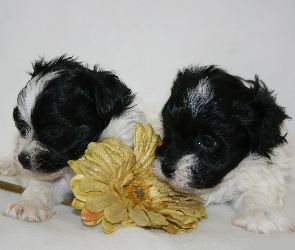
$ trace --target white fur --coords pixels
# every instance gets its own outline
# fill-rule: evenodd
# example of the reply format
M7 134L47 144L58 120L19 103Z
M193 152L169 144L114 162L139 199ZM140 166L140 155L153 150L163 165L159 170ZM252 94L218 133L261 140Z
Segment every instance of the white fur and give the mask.
M212 90L210 87L209 80L208 78L204 78L199 81L199 83L196 88L194 88L188 91L188 96L185 97L184 103L189 106L190 106L190 110L193 110L194 112L193 117L196 117L199 110L202 106L208 103L212 100L213 96Z
M11 156L9 157L1 158L0 161L0 174L2 175L11 176L15 176L17 173L16 169L17 168L13 167L12 168L13 156Z
M147 123L151 124L153 128L154 132L162 137L163 133L163 126L160 118L161 116L159 108L154 106L148 105L148 107L145 107L144 112L145 116L147 120Z
M191 171L191 167L194 162L196 162L196 158L192 155L187 155L183 157L174 165L176 169L169 183L172 188L181 192L193 192L192 188L189 185L192 175ZM167 181L167 179L163 174L161 170L161 160L159 159L155 159L154 164L154 174L160 179L164 181Z
M195 160L192 155L184 156L176 165L175 173L170 181L162 174L160 158L154 162L154 172L160 179L165 180L174 188L183 192L191 192L202 197L207 205L214 203L218 203L231 202L237 213L233 220L233 224L244 228L249 231L259 233L288 232L295 231L294 225L280 213L283 203L287 182L293 162L292 160L290 144L283 144L274 149L270 159L258 155L252 154L247 157L233 170L226 175L222 182L213 188L195 190L189 187L189 181L185 180L186 174L189 179L190 165L189 163Z
M30 141L27 144L20 139L15 151L14 159L10 160L0 161L0 171L2 174L9 173L15 174L16 172L21 181L22 185L25 189L19 201L9 204L5 209L3 213L4 215L17 218L22 220L33 221L46 221L55 213L50 209L55 205L60 203L70 194L69 183L70 179L74 174L72 170L67 166L57 173L49 174L38 174L24 169L17 159L18 152L20 152L20 148L29 147L29 144L34 142ZM108 127L102 133L101 138L113 136L117 138L128 145L133 146L133 128L136 122L146 123L142 109L138 103L135 102L130 105L132 107L121 114L121 116L111 119Z
M132 147L133 145L133 130L134 124L138 122L146 125L146 121L142 106L135 100L131 104L129 109L125 110L118 118L112 118L109 124L106 129L102 132L101 136L101 140L102 139L109 137L115 137L119 140L125 144Z
M19 95L18 100L18 107L23 119L31 126L31 113L35 105L36 100L37 96L41 93L46 86L49 81L57 77L58 76L58 72L53 72L47 74L42 77L38 76L36 76L30 80L27 84L25 88L22 89Z
M255 155L251 155L244 159L238 166L225 177L221 183L214 188L200 191L196 191L205 199L207 205L213 203L222 203L228 201L232 203L237 213L233 220L233 224L244 228L249 231L261 233L284 232L291 232L295 230L294 225L288 220L281 215L280 211L282 207L287 181L289 177L292 164L291 151L288 144L284 144L274 149L273 154L270 160L265 157Z

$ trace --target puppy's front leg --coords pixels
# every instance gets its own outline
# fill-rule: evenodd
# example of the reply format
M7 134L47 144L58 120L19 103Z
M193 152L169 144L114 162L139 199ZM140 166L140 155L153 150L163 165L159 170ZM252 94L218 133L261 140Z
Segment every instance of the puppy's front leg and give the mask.
M244 228L248 231L259 233L290 232L295 231L294 225L280 213L280 209L282 204L282 194L273 195L276 191L271 189L270 187L263 187L259 187L250 189L244 193L234 202L234 206L237 210L237 214L233 220L233 224L240 227Z
M21 220L25 220L30 222L34 222L47 221L55 213L49 209L52 207L52 193L51 186L44 184L38 184L38 185L26 188L22 195L20 200L16 202L9 204L6 208L3 213L4 215L16 218Z

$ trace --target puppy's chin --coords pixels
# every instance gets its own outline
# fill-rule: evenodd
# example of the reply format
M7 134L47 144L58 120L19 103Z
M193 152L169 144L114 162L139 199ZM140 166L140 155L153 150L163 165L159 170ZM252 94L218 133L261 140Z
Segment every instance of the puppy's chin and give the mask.
M40 181L52 181L56 180L60 178L68 171L70 167L68 166L63 167L63 168L58 170L58 171L51 173L42 173L41 171L35 170L28 170L23 168L21 164L17 161L16 160L15 164L17 167L17 172L20 177L29 179L32 178L33 178Z
M169 184L170 187L179 192L186 193L194 193L194 190L190 185L189 181L191 173L189 166L189 163L191 156L189 156L184 159L183 159L177 164L177 168L175 172L172 174L170 178L167 178L164 174L161 167L162 163L162 162L161 158L156 158L153 164L153 172L156 177L160 180Z

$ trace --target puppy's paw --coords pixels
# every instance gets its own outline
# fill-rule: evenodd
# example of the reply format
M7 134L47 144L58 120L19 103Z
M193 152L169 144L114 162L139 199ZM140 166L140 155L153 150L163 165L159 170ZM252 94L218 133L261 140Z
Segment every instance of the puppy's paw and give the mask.
M237 215L234 219L233 222L234 225L241 227L249 231L257 233L262 233L264 234L280 232L295 232L295 227L291 222L276 211L255 210L253 211L247 211L246 213Z
M52 217L55 212L49 210L41 209L37 207L29 201L24 200L9 204L4 211L3 214L7 216L30 222L39 222L46 221Z
M13 163L13 160L9 158L0 158L0 173L1 175L14 176L17 174L16 168Z

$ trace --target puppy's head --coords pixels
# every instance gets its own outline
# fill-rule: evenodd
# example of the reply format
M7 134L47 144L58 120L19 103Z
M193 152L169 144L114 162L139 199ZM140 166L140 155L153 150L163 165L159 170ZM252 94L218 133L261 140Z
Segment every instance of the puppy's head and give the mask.
M88 143L97 140L102 132L108 125L111 118L118 116L130 105L134 98L130 89L111 72L101 70L96 67L92 70L84 66L72 58L63 56L48 62L41 58L33 64L33 73L31 73L32 78L20 92L17 101L17 105L14 110L13 115L17 129L20 131L20 139L15 153L16 160L18 160L23 168L42 175L54 174L67 166L68 159L76 159L82 155Z
M169 182L175 189L189 190L193 188L200 189L211 188L221 182L225 175L233 169L250 153L255 153L269 158L273 148L285 142L285 138L280 132L280 127L283 121L288 118L283 109L276 104L275 98L263 83L257 78L253 81L246 81L230 75L224 71L213 66L208 67L189 67L178 73L171 90L171 95L162 111L163 128L164 132L162 146L157 149L158 158L155 163L155 173Z

